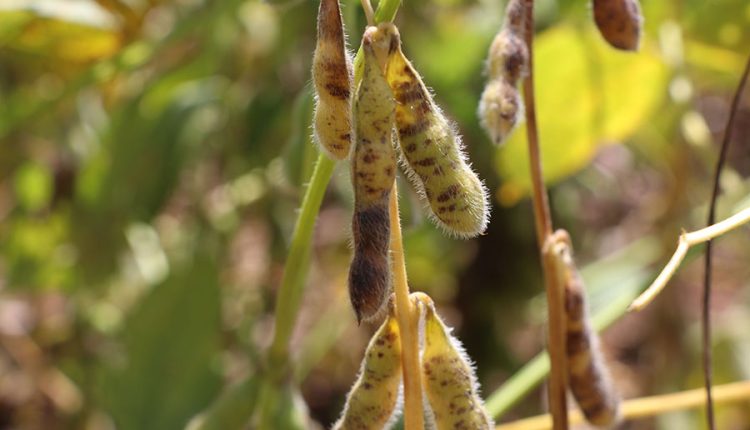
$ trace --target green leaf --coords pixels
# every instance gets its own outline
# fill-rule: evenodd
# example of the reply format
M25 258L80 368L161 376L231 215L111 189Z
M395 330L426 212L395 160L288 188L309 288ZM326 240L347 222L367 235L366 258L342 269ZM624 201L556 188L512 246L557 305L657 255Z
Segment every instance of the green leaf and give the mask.
M21 206L26 210L32 212L43 208L48 204L52 194L53 180L50 171L42 165L32 162L28 162L17 169L14 181L16 196Z
M206 255L199 255L162 284L157 286L131 315L121 337L123 352L101 364L97 386L103 405L113 417L118 428L146 430L176 429L183 428L197 411L204 409L215 396L220 386L220 376L210 368L219 349L220 321L218 274L214 262Z
M600 145L613 142L622 142L655 116L666 93L668 69L646 41L638 53L617 52L606 45L593 27L578 31L570 26L560 26L542 33L535 44L534 70L536 105L544 171L546 181L553 183L577 172L589 163ZM497 151L496 168L503 181L497 195L499 202L508 207L529 194L531 184L530 179L525 124L513 133L507 145Z

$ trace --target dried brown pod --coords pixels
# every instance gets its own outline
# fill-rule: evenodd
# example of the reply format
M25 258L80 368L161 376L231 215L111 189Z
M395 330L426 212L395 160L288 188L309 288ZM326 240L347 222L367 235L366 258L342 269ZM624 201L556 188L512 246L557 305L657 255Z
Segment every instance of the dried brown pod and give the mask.
M394 121L395 103L373 43L377 31L376 27L369 27L363 36L364 74L356 93L353 109L354 127L354 146L351 165L355 202L352 227L354 248L354 254L349 273L349 293L358 321L375 317L386 303L391 289L391 279L390 262L388 257L390 233L389 198L394 182L397 168L396 156L392 140L392 132Z
M601 34L608 43L615 48L623 50L636 51L639 47L640 37L643 20L640 5L638 0L593 0L593 13L595 22Z
M314 52L312 74L316 97L316 104L313 121L314 139L325 152L334 159L343 159L348 156L351 144L351 104L350 97L353 75L351 60L346 48L345 35L338 0L321 0L318 15L318 31L316 48Z
M554 234L555 246L553 250L564 276L566 323L566 346L569 386L571 391L586 419L591 424L602 427L610 426L618 420L620 400L611 380L610 374L602 353L598 336L591 326L590 318L588 312L583 281L573 260L572 249L567 231L559 230Z

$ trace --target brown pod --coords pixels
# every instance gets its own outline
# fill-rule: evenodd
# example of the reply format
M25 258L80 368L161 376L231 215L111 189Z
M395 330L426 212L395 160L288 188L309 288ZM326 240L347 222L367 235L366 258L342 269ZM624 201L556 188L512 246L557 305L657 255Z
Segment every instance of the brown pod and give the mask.
M595 426L606 427L616 422L619 416L619 397L612 383L601 349L598 336L591 326L587 308L584 284L572 258L569 236L563 231L559 231L554 234L557 239L556 254L565 272L565 308L567 320L566 329L566 347L569 387L587 421Z
M355 204L352 227L354 247L354 256L350 267L349 278L350 299L359 321L373 318L383 309L390 291L391 277L388 254L390 234L389 199L396 175L396 157L392 139L392 132L394 121L395 102L376 53L373 40L378 30L374 27L369 27L363 36L364 74L356 93L353 110L354 128L354 149L351 162Z
M316 105L313 122L314 138L321 148L334 159L343 159L348 156L351 144L351 106L350 97L352 82L352 65L346 47L346 43L338 0L321 0L318 16L318 32L316 48L314 53L312 74L316 97Z
M640 6L638 0L593 0L593 9L594 19L599 30L606 41L612 46L617 49L633 51L638 50L643 19Z

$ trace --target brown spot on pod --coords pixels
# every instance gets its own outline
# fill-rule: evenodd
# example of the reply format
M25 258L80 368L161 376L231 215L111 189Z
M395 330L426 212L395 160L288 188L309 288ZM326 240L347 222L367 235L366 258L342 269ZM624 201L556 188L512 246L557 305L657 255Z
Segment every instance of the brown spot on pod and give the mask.
M553 234L553 249L556 259L556 264L560 266L565 276L566 348L569 385L572 393L588 422L598 426L608 426L616 422L619 416L619 397L612 383L601 349L598 336L591 326L585 296L585 288L581 277L573 260L569 236L562 229Z
M523 104L518 90L519 80L527 75L528 61L528 51L525 41L524 34L525 7L520 0L510 0L506 7L506 17L502 27L494 39L489 49L487 65L488 80L480 100L478 111L480 123L491 139L497 145L502 144L515 128L523 113Z
M389 316L373 336L366 350L358 378L348 395L345 407L342 416L334 426L334 430L375 429L385 428L394 415L398 406L399 388L401 381L401 348L400 335L396 319L392 311Z
M424 331L424 349L422 357L422 377L425 392L430 408L429 419L437 430L460 429L492 429L494 424L484 408L471 363L457 339L453 337L436 312L431 301L421 300L426 309Z
M396 49L392 49L387 62L386 77L396 100L396 120L403 167L422 199L429 205L431 218L448 233L462 237L471 237L482 233L486 228L489 212L486 189L466 160L459 136L434 101L418 73L402 53L398 29L391 23L379 24L379 30L398 41ZM448 200L437 201L436 197L443 195L446 189L457 189ZM440 210L442 206L447 206L455 204L453 211Z
M351 302L359 321L374 318L384 306L391 289L391 277L389 259L390 220L388 206L389 197L395 180L396 162L392 139L395 103L376 56L372 41L374 27L370 27L363 38L364 74L356 93L353 110L354 124L354 147L351 164L355 203L352 226L354 247L354 254L349 273L349 288Z
M313 60L312 74L316 95L316 106L313 120L314 138L324 152L333 158L342 159L347 157L350 149L351 113L351 105L350 96L352 84L352 67L350 58L346 48L346 42L338 0L321 0L318 15L318 37Z
M481 125L487 133L494 144L499 145L503 143L516 127L523 115L523 105L518 89L504 79L500 78L489 81L486 86L480 99L478 114Z
M640 6L638 0L593 0L593 13L595 22L600 32L606 41L612 46L617 49L634 51L638 49L640 41L640 37L643 20Z

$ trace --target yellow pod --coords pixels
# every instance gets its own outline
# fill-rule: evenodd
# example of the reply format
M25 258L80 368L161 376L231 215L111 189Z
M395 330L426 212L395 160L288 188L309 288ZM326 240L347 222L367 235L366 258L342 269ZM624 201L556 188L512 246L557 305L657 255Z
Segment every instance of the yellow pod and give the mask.
M446 232L461 237L472 237L482 233L486 228L489 213L486 188L467 162L459 136L435 103L419 75L402 52L398 30L391 22L379 25L381 31L392 36L389 52L386 76L396 100L396 124L402 156L402 165L420 195L429 205L432 217Z
M316 104L313 121L314 139L329 156L335 159L343 159L348 156L351 144L351 108L350 97L353 75L351 61L346 48L346 42L338 0L321 0L318 15L318 31L316 48L314 52L312 74L316 97Z
M350 267L349 278L350 299L359 321L375 317L385 304L390 293L391 275L388 255L390 234L389 197L394 183L397 167L392 138L395 103L377 57L373 39L377 31L376 27L369 27L363 37L364 71L362 80L357 89L353 110L355 143L351 164L355 203L352 226L354 250L354 256Z
M602 353L598 336L591 326L586 303L584 284L572 257L572 250L569 237L563 229L555 233L555 255L565 274L566 347L569 387L587 421L595 426L606 427L615 423L619 417L619 397L613 385Z
M595 22L600 32L606 41L612 46L617 49L634 51L639 48L641 30L643 22L640 5L638 0L593 0L593 13Z
M430 408L430 418L437 430L460 429L482 430L494 428L493 422L485 410L478 391L478 387L472 366L459 342L450 335L450 331L443 323L432 306L425 302L424 348L422 359L422 378L424 389Z
M491 139L494 144L499 145L506 139L515 128L519 122L523 114L523 104L518 90L503 78L490 80L487 84L481 96L478 112L480 123Z
M392 419L397 409L402 376L401 363L401 343L397 320L392 312L372 338L367 348L358 379L348 394L344 412L332 429L337 430L379 430L384 428Z

